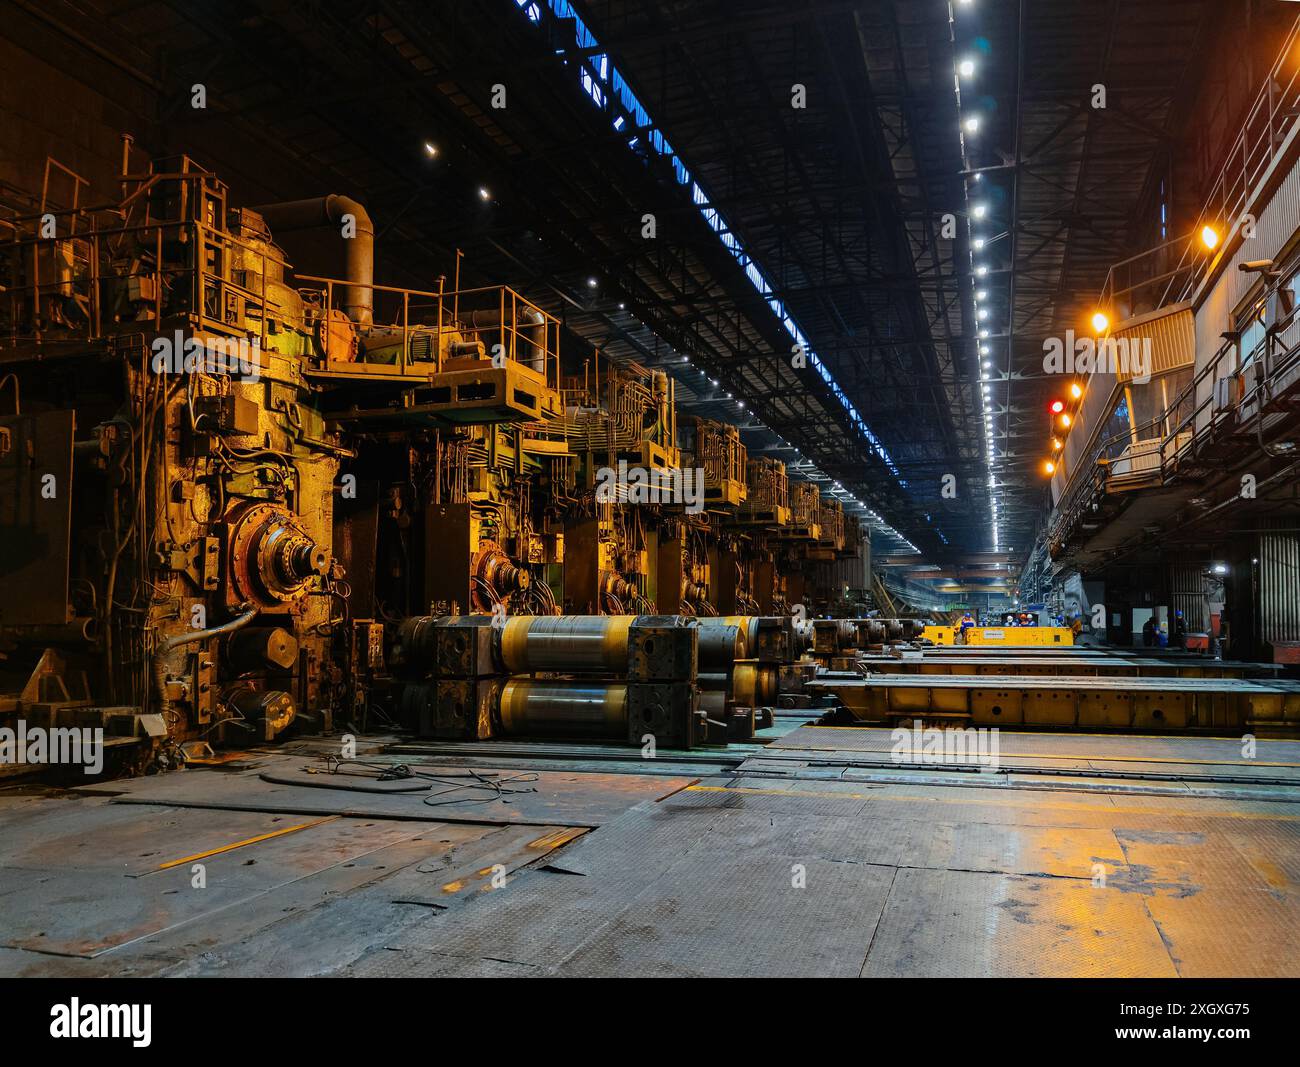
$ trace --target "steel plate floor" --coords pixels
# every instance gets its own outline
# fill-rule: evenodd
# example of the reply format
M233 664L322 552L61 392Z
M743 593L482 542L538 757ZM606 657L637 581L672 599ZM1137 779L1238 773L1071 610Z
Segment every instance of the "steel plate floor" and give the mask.
M1191 766L1240 770L1241 744L1213 739L1022 735L1004 738L1005 748L1026 757L1060 756L1088 768L1090 760L1131 761L1154 770L1144 788L1092 779L1052 779L1041 789L965 784L960 773L920 782L847 782L806 776L798 759L772 767L781 754L851 762L863 751L889 751L889 731L801 729L787 735L730 777L702 780L663 800L638 806L492 894L418 924L343 970L347 974L487 973L509 961L520 973L596 976L650 975L827 976L1265 976L1300 975L1300 792L1287 785L1255 794L1232 788L1179 790L1178 776ZM1257 761L1289 764L1300 749L1295 743L1261 742Z
M255 782L269 755L244 768L191 772L186 807L167 779L121 792L0 799L0 974L288 974L347 976L1251 976L1300 975L1300 788L1287 777L1296 742L1260 742L1254 760L1279 769L1277 783L1250 784L1239 743L1210 739L1006 734L1002 751L1025 758L1017 771L973 774L965 767L932 767L908 774L862 765L864 755L889 754L889 731L799 729L731 768L712 768L692 778L641 774L620 783L606 746L556 751L541 793L516 812L398 812L395 798L339 799L331 817L326 792L300 816L301 799L232 788L241 775ZM1120 780L1101 777L1097 766L1141 766L1148 777ZM209 889L193 892L190 859L203 854ZM1187 771L1225 778L1187 786ZM1065 761L1068 773L1034 774Z

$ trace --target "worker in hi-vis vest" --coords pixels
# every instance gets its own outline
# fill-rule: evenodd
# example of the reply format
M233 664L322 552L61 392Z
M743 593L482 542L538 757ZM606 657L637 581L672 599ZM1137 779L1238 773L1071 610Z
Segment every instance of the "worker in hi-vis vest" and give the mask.
M968 610L962 617L959 624L959 629L962 643L966 643L968 630L975 625L975 620Z

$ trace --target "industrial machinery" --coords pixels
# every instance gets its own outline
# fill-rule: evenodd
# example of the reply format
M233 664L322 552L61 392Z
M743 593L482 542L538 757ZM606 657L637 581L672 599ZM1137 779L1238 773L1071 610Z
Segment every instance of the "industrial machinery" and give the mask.
M145 741L148 758L169 766L194 742L277 738L292 726L327 731L362 702L350 677L352 627L372 614L391 577L408 591L414 571L377 577L375 562L404 554L402 543L381 543L380 512L405 534L411 508L431 497L480 505L471 541L465 611L529 592L535 533L526 485L537 470L494 437L499 425L558 414L555 322L508 290L424 293L373 286L373 229L361 205L340 196L242 210L229 205L226 185L188 158L161 161L133 173L127 143L119 201L68 209L33 200L14 209L12 240L0 252L0 367L14 382L15 411L3 417L0 481L5 587L0 603L5 713L90 723ZM288 229L337 226L347 252L346 279L294 278L270 225ZM358 484L414 422L420 427L403 480ZM512 463L511 478L470 480L474 468ZM367 541L362 535L366 497L373 505ZM336 523L348 530L336 547Z
M14 401L0 421L0 718L99 725L124 742L132 769L174 766L210 744L245 743L365 724L376 707L433 736L481 737L562 731L636 739L649 722L676 745L750 735L800 651L790 615L810 590L788 587L790 565L845 542L836 504L768 458L748 462L736 427L699 418L678 422L673 381L664 371L590 357L578 373L560 367L560 322L508 287L404 289L375 282L375 226L361 202L338 194L248 208L233 204L225 182L188 156L145 162L124 137L119 197L96 204L4 193L0 214L10 233L0 248L0 375ZM281 242L286 234L309 230L340 249L343 277L294 271ZM693 640L703 634L701 666L660 668L649 647ZM594 634L617 650L594 666L583 659Z
M791 520L791 510L789 504L789 484L785 464L769 457L750 458L746 464L746 493L737 518L738 524L755 525L772 530L779 530L789 525Z
M780 671L791 660L790 619L748 617L697 619L686 616L422 616L388 628L386 643L387 678L371 687L418 736L449 740L506 737L589 737L681 748L753 737L755 729L771 725Z
M3 458L5 590L0 612L10 686L58 648L61 667L44 673L47 715L109 722L162 743L164 762L185 742L233 736L270 740L296 721L332 729L339 679L331 653L335 632L345 621L348 586L332 545L332 504L349 447L327 422L307 370L320 345L358 334L367 313L366 276L358 258L347 307L353 319L310 304L286 280L286 263L257 213L230 209L225 184L184 157L123 177L124 196L116 204L62 211L44 203L15 221L15 237L0 253L6 299L0 304L2 365L21 387L16 412L4 419L11 445Z
M704 477L704 498L709 504L730 509L741 506L745 501L747 492L746 473L747 451L741 442L738 427L698 417L684 423L684 448Z

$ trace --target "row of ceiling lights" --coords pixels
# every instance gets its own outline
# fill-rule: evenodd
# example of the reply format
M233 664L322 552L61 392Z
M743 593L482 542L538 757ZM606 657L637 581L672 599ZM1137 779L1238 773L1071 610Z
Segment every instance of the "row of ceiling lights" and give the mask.
M992 396L992 348L988 342L991 335L989 324L991 312L987 304L989 294L984 280L990 272L987 263L977 260L976 253L983 252L988 240L978 233L976 223L988 217L988 205L981 201L971 204L968 212L972 270L978 287L975 292L974 309L978 337L977 349L980 366L981 403L985 440L985 460L987 469L993 551L1000 551L1001 539L999 507L995 491L998 485L995 470L994 429L994 408ZM966 56L957 61L954 83L960 121L960 145L965 169L970 170L967 142L981 130L981 116L974 112L962 114L961 91L963 80L968 82L976 76L977 66L974 57ZM982 181L983 175L976 170L971 181L977 185ZM960 7L972 7L974 0L958 0Z

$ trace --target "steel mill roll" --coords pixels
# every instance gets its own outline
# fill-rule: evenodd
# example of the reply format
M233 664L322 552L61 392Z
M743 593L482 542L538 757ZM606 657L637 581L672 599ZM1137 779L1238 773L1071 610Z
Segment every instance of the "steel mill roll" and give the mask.
M538 681L515 677L504 684L500 700L500 721L502 732L507 735L623 738L627 736L627 684L623 682L581 681Z
M507 620L501 631L500 642L501 658L506 671L515 675L540 671L622 673L626 671L629 630L636 616L618 616L586 616L514 617Z
M700 627L698 653L701 670L713 670L729 672L734 662L747 658L748 650L747 627L732 624L704 626Z

